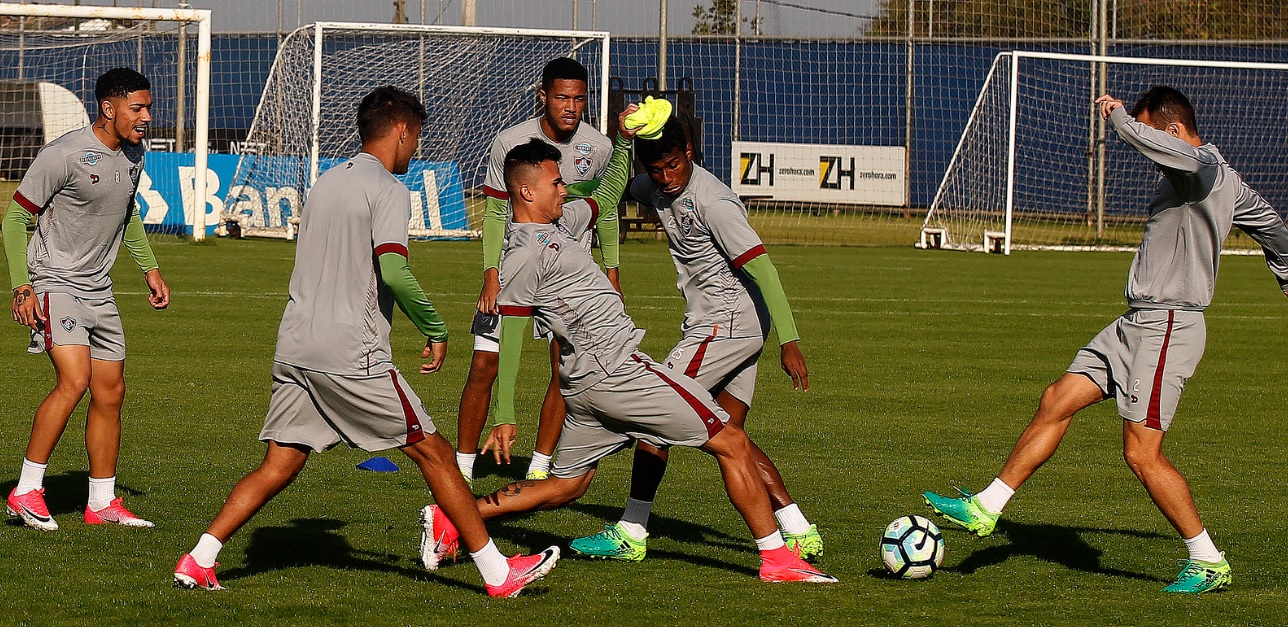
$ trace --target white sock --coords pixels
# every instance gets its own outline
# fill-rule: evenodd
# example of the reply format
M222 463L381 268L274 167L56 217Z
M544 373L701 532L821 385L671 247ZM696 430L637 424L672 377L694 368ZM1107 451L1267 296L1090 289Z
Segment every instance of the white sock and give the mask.
M1189 558L1193 560L1213 563L1220 562L1223 558L1222 554L1218 551L1206 528L1201 533L1192 538L1184 539L1186 545L1189 553Z
M644 501L628 498L620 522L627 529L632 532L632 536L636 539L642 539L647 536L646 532L653 504L651 501Z
M982 506L990 513L997 514L1001 513L1011 497L1015 494L1015 490L1005 483L999 478L995 478L993 482L984 490L980 492L976 495L979 499Z
M223 543L213 536L207 533L203 533L198 542L190 553L198 565L204 568L214 568L219 553L222 548Z
M91 510L97 511L109 506L115 497L115 490L116 476L102 478L89 477L89 492L88 505Z
M498 550L493 541L489 539L487 545L478 551L470 553L480 572L486 584L493 586L498 586L504 584L509 574L510 569L508 562Z
M473 481L473 473L474 463L478 453L469 453L455 452L456 462L460 471L467 480Z
M549 472L552 456L544 454L534 451L528 468L528 473L538 472Z
M781 529L788 534L797 535L802 535L809 531L810 524L804 516L797 504L793 503L773 512Z
M19 481L14 490L14 495L21 495L32 491L41 489L47 464L39 464L24 458L21 468Z
M776 530L771 534L762 538L755 539L756 546L761 552L774 550L785 547L785 543L780 532Z

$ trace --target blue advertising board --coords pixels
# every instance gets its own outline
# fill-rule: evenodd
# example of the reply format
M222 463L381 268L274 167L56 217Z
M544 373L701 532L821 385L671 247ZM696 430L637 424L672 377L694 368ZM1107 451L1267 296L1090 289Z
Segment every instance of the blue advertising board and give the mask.
M208 161L206 215L207 235L213 235L226 210L244 215L256 226L281 226L300 212L302 200L296 186L301 159L293 157L266 157L211 154ZM191 234L194 220L195 154L152 151L147 154L136 198L145 226L151 231ZM459 168L454 162L411 161L408 173L397 177L410 190L412 211L409 227L414 230L447 231L468 229L469 225ZM261 172L279 172L276 176L256 176L250 182L232 185L242 159L278 162L274 168L257 168ZM322 172L345 159L330 158L318 161Z

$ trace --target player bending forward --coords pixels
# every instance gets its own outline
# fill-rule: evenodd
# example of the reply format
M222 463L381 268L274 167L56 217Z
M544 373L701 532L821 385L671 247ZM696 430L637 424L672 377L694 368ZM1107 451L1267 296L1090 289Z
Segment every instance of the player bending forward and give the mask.
M46 467L75 407L88 390L90 396L85 437L89 463L89 497L83 516L87 524L113 523L131 527L153 527L152 523L131 513L114 493L122 426L120 412L124 397L124 336L109 274L122 242L144 275L152 308L163 309L169 304L169 291L148 242L134 197L143 167L144 148L141 143L151 121L152 98L148 79L132 69L116 68L98 77L94 93L100 109L93 125L65 134L43 148L24 176L4 217L4 240L13 289L13 320L31 328L30 353L46 352L55 369L55 386L37 410L17 485L7 497L6 510L32 528L49 531L59 529L46 506L42 484ZM36 234L28 244L26 226L30 217L36 218Z
M515 216L501 265L502 371L515 367L507 344L518 341L530 315L555 334L564 350L560 365L561 388L568 409L550 478L515 482L476 502L484 520L561 506L582 497L592 480L598 460L640 439L658 446L687 446L699 448L718 460L730 499L751 529L762 558L760 577L766 581L836 582L789 552L775 524L767 493L757 474L748 437L696 381L668 373L666 368L636 349L644 334L625 312L623 301L588 253L558 226L585 225L592 210L586 202L563 203L565 188L558 169L559 152L538 140L512 149L506 156L505 175ZM429 568L456 552L459 532L437 505L423 509L422 558Z
M239 481L205 534L176 567L173 579L178 586L220 589L213 567L224 542L300 473L311 451L324 451L341 442L371 452L397 447L417 464L434 496L457 524L492 596L513 596L552 570L560 554L555 546L536 555L504 558L489 537L466 484L454 466L451 446L436 430L421 402L392 363L389 335L394 302L429 340L420 357L431 359L419 369L422 375L439 371L447 352L447 329L408 267L407 252L410 197L407 188L391 175L406 173L427 114L416 97L392 87L381 87L368 94L358 107L357 123L362 145L360 154L321 175L308 197L301 224L288 302L280 327L272 372L272 397L260 439L269 444L261 466Z
M1130 308L1079 351L1066 373L1044 391L1036 414L1015 445L999 476L982 492L949 499L926 491L923 498L936 512L982 537L991 534L1006 503L1026 480L1053 455L1076 411L1113 396L1123 421L1124 457L1157 506L1184 539L1190 557L1177 577L1164 591L1197 594L1224 588L1231 584L1231 567L1205 530L1186 481L1161 451L1183 388L1202 356L1206 338L1203 310L1211 303L1221 247L1233 224L1260 244L1281 289L1288 289L1288 230L1273 208L1245 184L1214 146L1200 141L1192 105L1182 93L1167 87L1154 87L1143 95L1128 115L1121 102L1106 94L1095 100L1121 139L1154 162L1161 173L1142 241L1131 266L1125 293Z
M509 195L505 190L503 163L508 150L536 138L553 144L561 153L560 170L567 186L581 188L574 195L589 198L609 163L612 145L606 137L589 125L582 123L588 95L588 71L575 59L562 57L551 60L543 69L539 94L543 114L500 132L491 145L484 189L487 198L483 224L484 280L472 329L475 335L473 356L459 407L458 434L456 461L467 481L472 481L475 461L490 402L492 386L497 377L499 316L495 304L500 289L498 271L503 243L510 218ZM530 479L546 478L565 412L558 381L559 346L550 340L551 376L541 411L536 443L526 476ZM591 226L598 235L607 275L618 292L618 225L616 201L598 204L603 210L586 230L573 236L588 250L591 246ZM497 463L510 463L510 449L516 437L514 414L499 413L494 428L482 450L493 449Z
M776 270L755 230L748 223L746 208L726 185L692 161L692 151L679 119L671 117L656 140L636 139L637 154L647 173L634 178L630 192L638 202L657 208L668 238L670 252L678 274L678 288L687 300L681 339L666 359L667 369L697 380L729 415L731 423L743 428L754 393L758 362L772 321L781 344L781 364L797 390L808 390L808 374L792 313ZM630 495L620 521L589 537L574 539L569 545L574 551L591 556L636 561L645 558L648 520L655 495L667 465L667 451L641 440L636 446ZM816 526L809 523L791 497L776 466L753 441L749 446L789 549L800 557L811 560L822 555L823 543Z

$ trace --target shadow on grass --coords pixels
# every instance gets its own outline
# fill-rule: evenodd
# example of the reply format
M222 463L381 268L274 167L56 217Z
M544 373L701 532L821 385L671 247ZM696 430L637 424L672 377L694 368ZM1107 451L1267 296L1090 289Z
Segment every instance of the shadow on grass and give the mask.
M43 486L46 491L45 495L46 505L51 515L56 516L83 513L88 497L88 473L84 471L68 471L57 475L48 475L44 478ZM145 493L118 481L116 485L117 495L138 496ZM11 480L0 485L0 489L5 497L17 486L17 480ZM9 519L22 524L19 519Z
M412 560L410 567L402 564L409 559L402 555L373 552L354 548L338 531L348 523L334 519L320 518L316 519L293 519L288 526L262 527L255 529L246 548L244 565L219 573L220 580L234 580L277 570L300 567L317 566L346 570L361 570L396 574L423 581L430 581L476 592L480 591L481 587L431 575Z
M476 480L492 477L499 477L511 482L524 479L531 459L520 455L511 455L511 461L509 465L496 463L490 451L486 454L480 453L475 463L474 475Z
M960 564L943 570L965 574L971 574L983 567L995 565L1017 556L1031 556L1043 561L1055 563L1077 571L1155 582L1170 582L1154 576L1100 565L1102 550L1093 547L1083 539L1084 535L1091 534L1127 536L1143 540L1169 539L1173 537L1157 533L1126 529L1108 529L1051 525L1032 525L1003 520L998 522L997 533L1005 537L1010 542L973 551Z
M733 536L707 526L678 519L654 515L650 517L649 530L651 538L666 538L688 544L698 544L721 549L742 552L755 551L750 537ZM549 545L557 545L561 547L565 556L588 560L566 548L573 538L500 522L488 524L493 536L529 548L534 551ZM648 558L672 559L698 566L722 569L742 575L758 576L757 570L702 555L650 548ZM621 507L597 504L572 503L565 508L609 522L619 520ZM586 527L584 536L599 532L600 527Z

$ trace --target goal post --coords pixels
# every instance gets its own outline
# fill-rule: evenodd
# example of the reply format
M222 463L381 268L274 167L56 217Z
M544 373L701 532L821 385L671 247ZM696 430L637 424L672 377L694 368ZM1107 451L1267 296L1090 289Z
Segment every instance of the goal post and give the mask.
M392 85L419 96L430 116L408 173L399 177L410 190L412 203L411 236L423 238L477 238L483 211L481 189L491 142L499 131L537 115L541 68L554 57L573 57L587 67L590 77L586 123L607 130L609 39L607 32L365 23L321 22L297 29L283 40L272 66L236 174L225 199L224 221L237 224L243 235L293 239L308 192L321 172L356 153L360 147L355 121L357 105L365 94L377 86Z
M198 242L206 236L211 40L211 10L202 9L171 9L0 3L0 17L17 19L17 26L0 32L0 54L22 60L0 72L0 78L12 85L37 84L46 92L50 84L74 96L84 108L97 111L93 99L93 80L112 67L127 66L146 74L154 84L154 96L160 87L175 95L176 102L157 102L154 116L173 120L180 144L190 114L194 132L191 192L183 190L184 210L177 210L177 218L166 220L165 211L144 217L151 230L173 230L177 235L191 228L191 237ZM172 22L184 29L191 24L197 24L197 52L194 60L186 60L186 35L177 46L170 42L163 47L152 43L161 37L173 40L173 34L151 32L144 25ZM26 30L26 21L37 18L103 21L93 29L75 28L56 32ZM58 113L67 131L88 124L88 111L65 110ZM189 115L189 88L183 78L189 62L196 63L196 83ZM137 38L137 55L121 56L119 43ZM131 29L112 30L110 24L135 23ZM52 101L42 98L35 107L52 106ZM26 141L15 137L4 137L12 145ZM165 59L161 66L147 64L158 59ZM145 55L143 39L150 41ZM61 105L67 109L70 97ZM140 187L141 197L147 191ZM176 182L181 190L184 182Z
M998 53L981 88L922 227L918 248L945 248L1009 254L1013 250L1134 250L1148 214L1146 206L1158 176L1147 160L1106 132L1093 100L1104 91L1131 105L1137 96L1155 84L1179 88L1195 105L1199 136L1217 146L1247 183L1281 211L1288 208L1288 166L1280 148L1288 143L1288 129L1278 122L1288 118L1288 64L1085 55L1024 51ZM1235 232L1225 246L1232 251L1256 249L1255 243Z

